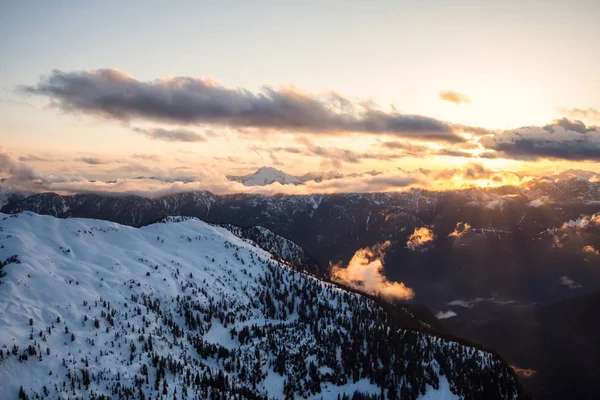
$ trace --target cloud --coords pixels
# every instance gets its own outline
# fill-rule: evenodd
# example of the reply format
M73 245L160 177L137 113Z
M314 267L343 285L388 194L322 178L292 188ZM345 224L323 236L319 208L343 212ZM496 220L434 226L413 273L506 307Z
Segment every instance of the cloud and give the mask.
M142 134L151 139L172 142L203 142L207 140L204 136L189 130L174 130L158 128L145 129L141 128L133 128L134 131Z
M485 148L496 152L495 156L507 158L526 160L533 160L544 159L580 161L591 160L600 161L600 129L595 126L586 126L583 122L570 120L562 118L542 127L531 126L510 130L480 138L479 143Z
M463 307L464 308L471 308L480 303L493 303L499 305L504 305L513 304L517 301L513 300L508 300L500 298L494 296L487 298L478 297L473 299L467 300L463 300L459 299L448 302L447 305Z
M596 119L600 120L600 110L592 108L582 109L575 108L567 109L563 108L559 110L561 112L577 118L585 118Z
M316 144L310 139L303 137L296 140L305 147L298 147L286 146L276 147L250 146L249 149L260 155L261 153L265 152L273 159L274 153L284 153L314 157L319 157L329 160L335 167L341 167L343 163L358 164L366 160L390 161L402 158L403 154L374 152L357 152L352 150L328 146L321 146Z
M475 157L475 155L466 151L458 149L445 147L443 148L433 148L429 146L420 145L406 142L407 141L388 141L383 143L380 145L384 148L400 151L399 156L408 156L421 158L438 155L439 156L462 157L470 158Z
M522 177L510 171L498 170L494 170L486 167L480 163L470 162L460 167L443 169L433 171L424 169L418 169L417 172L420 172L429 177L430 180L442 182L446 184L452 180L456 180L464 185L467 185L475 183L479 185L490 185L497 186L509 184L520 184L524 182L527 177Z
M6 152L0 146L0 174L4 174L8 175L8 179L28 181L37 179L41 176L35 169L17 160L13 156Z
M152 161L160 161L161 159L162 158L158 155L154 154L134 154L133 153L132 158L145 160Z
M470 104L471 102L468 96L465 95L454 91L442 91L438 93L438 96L441 100L449 102L456 104Z
M121 177L108 180L100 178L89 179L78 174L64 175L43 174L4 151L0 147L0 178L5 177L1 188L11 191L35 193L52 191L60 194L93 193L124 195L131 194L153 198L176 193L196 191L209 191L216 194L245 193L258 193L268 195L282 194L299 195L326 193L361 192L382 192L393 191L419 185L420 181L417 177L402 175L381 176L376 173L350 174L334 180L308 181L301 185L283 185L276 183L264 186L248 187L240 183L228 180L226 176L211 167L206 166L201 169L187 170L191 175L182 177L179 169L164 170L150 167L143 163L121 163L112 169L100 166L94 169L94 175L98 176ZM144 177L158 177L157 179L139 178ZM94 162L99 160L87 160Z
M571 220L562 224L562 226L551 231L553 236L553 247L558 248L562 248L569 242L574 240L578 242L585 239L588 235L588 229L600 226L600 213L589 216L585 216L581 217L576 220Z
M409 237L406 244L408 249L415 251L421 248L428 243L432 242L434 239L434 234L429 228L425 227L418 227L420 228L415 228L413 233Z
M76 159L76 161L78 161L92 165L96 165L105 164L109 162L98 157L88 156L86 157L81 157Z
M18 88L24 93L47 96L53 105L65 111L81 113L121 121L136 119L151 120L182 125L201 124L227 126L240 129L272 129L282 132L301 132L330 135L351 133L386 134L400 137L449 142L464 142L461 132L482 133L481 128L456 125L425 116L402 114L394 110L387 112L376 108L366 102L355 103L332 91L320 97L304 92L296 87L274 88L265 85L259 93L241 88L228 88L209 78L174 77L141 82L125 72L114 69L97 69L88 71L70 72L55 70L36 84Z
M591 245L587 245L582 248L582 252L598 256L600 256L600 251L596 249Z
M332 279L365 292L381 296L389 300L400 299L412 299L415 294L413 290L401 282L392 282L388 281L384 274L383 261L385 253L392 243L388 241L369 248L360 249L356 251L346 268L342 268L341 265L332 265Z
M560 284L566 286L570 289L575 289L583 287L567 276L561 276L559 279Z
M447 310L449 311L439 311L435 316L438 320L441 319L446 319L454 317L458 315L457 313L451 310Z
M473 154L465 151L459 150L442 148L432 153L432 155L436 155L453 157L457 157L470 158L475 157Z
M19 161L24 162L45 162L50 161L49 159L45 158L44 158L30 154L26 155L28 156L20 156L18 159Z
M458 222L453 232L452 232L447 236L449 237L457 239L461 238L471 230L471 225L465 222L466 223L460 222Z
M584 215L577 219L568 221L564 223L558 228L556 228L551 231L553 236L553 247L558 248L562 248L569 242L574 240L576 243L586 239L592 231L589 230L600 227L600 212L592 215Z

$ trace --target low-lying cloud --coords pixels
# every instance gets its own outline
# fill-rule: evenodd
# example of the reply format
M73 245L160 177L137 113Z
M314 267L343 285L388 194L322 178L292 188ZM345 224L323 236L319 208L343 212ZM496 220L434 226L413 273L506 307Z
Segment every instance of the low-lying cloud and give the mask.
M553 241L553 247L560 248L564 247L569 241L575 240L576 243L586 239L592 231L591 229L600 227L600 213L589 215L584 215L574 220L570 220L564 223L558 228L552 229Z
M340 265L332 265L332 277L334 280L362 291L372 294L379 295L389 300L399 300L412 299L415 294L413 290L401 282L390 282L384 274L383 261L385 253L392 243L387 241L368 248L360 249L356 251L346 268L344 268Z
M600 256L600 250L599 250L593 247L595 246L589 245L587 245L582 248L582 251L587 254L593 255Z
M18 180L27 181L39 178L40 175L35 169L20 161L8 153L4 151L2 147L0 147L0 174L7 174L11 179Z
M583 286L582 285L576 282L567 276L562 276L560 277L559 278L559 283L569 288L570 289L575 289L580 288Z
M454 231L449 234L448 237L456 239L460 239L461 238L468 233L471 229L471 225L465 222L466 223L460 222L458 222L455 227Z
M426 227L419 227L414 229L414 231L408 238L406 245L407 248L413 251L421 249L427 244L434 240L434 235L432 230Z
M448 311L439 311L435 316L438 320L451 318L456 316L459 315L455 312L451 310L446 310Z

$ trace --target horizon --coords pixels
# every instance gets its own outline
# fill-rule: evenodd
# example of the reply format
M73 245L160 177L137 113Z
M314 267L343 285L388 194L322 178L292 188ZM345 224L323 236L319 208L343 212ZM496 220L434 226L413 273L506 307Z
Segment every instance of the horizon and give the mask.
M253 174L238 176L227 176L234 183L239 183L243 189L235 192L215 192L205 188L203 182L194 180L194 177L178 178L172 178L145 176L140 176L128 179L103 182L89 181L93 184L107 184L103 190L97 187L90 189L84 188L77 190L46 190L42 187L23 189L16 189L2 184L9 181L0 177L0 192L15 193L26 197L47 194L54 194L59 196L92 195L115 197L125 197L130 196L146 198L153 200L186 193L205 193L215 196L223 196L239 194L265 196L310 196L345 195L394 194L411 193L416 191L434 194L438 193L477 190L492 192L509 188L516 188L550 182L554 183L578 181L594 185L600 185L600 174L590 171L569 169L552 175L525 176L518 182L484 186L475 184L465 184L459 187L436 187L432 186L428 187L410 184L402 188L395 188L387 191L377 184L377 178L383 174L378 171L368 171L351 177L341 176L326 178L319 176L320 180L312 176L308 177L311 173L303 174L307 178L296 183L281 183L277 181L267 184L247 185L233 179L253 177L263 169L267 169L285 173L272 167L263 166ZM370 182L373 187L363 186L356 191L350 191L343 189L348 179L361 179L366 176L371 178ZM126 185L133 181L142 182L148 185L151 189L128 188L120 185ZM542 201L531 206L536 207L547 203L542 197L531 202ZM447 172L442 171L435 179L443 179ZM504 194L499 197L506 198L512 198L515 194ZM385 181L389 178L380 177ZM342 185L335 182L342 181Z

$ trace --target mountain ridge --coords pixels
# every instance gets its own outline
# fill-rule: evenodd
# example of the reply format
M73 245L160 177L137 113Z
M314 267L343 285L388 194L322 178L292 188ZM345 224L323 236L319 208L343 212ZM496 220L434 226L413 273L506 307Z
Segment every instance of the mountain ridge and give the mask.
M39 394L49 398L69 396L96 398L126 396L175 396L186 398L281 398L333 396L356 393L357 398L374 398L383 393L390 398L517 398L524 396L511 369L497 355L427 333L393 328L387 312L371 300L296 271L228 231L194 219L168 220L138 229L104 221L83 219L59 219L28 213L1 216L0 258L6 261L0 292L6 300L0 303L0 379L7 383L7 393L32 398Z

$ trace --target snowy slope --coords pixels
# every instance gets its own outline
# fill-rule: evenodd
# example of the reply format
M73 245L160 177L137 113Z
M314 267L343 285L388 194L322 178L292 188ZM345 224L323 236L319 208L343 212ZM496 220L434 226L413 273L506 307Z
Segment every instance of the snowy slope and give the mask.
M518 398L518 386L511 370L494 355L426 334L393 329L387 315L373 301L294 271L272 259L270 254L224 230L193 219L158 223L138 229L98 220L62 219L28 213L0 216L0 259L4 276L0 289L0 379L4 398L16 399L21 386L28 398L98 398L102 393L109 398L156 398L164 393L166 398L284 398L336 398L338 394L360 392L374 395L391 390L403 398L454 399L459 395L474 399L493 392L501 398Z
M298 269L322 276L326 272L304 249L294 242L279 235L266 228L259 226L255 226L246 228L242 228L229 224L222 224L221 226L228 230L238 237L250 240L259 247L280 259L290 263Z

